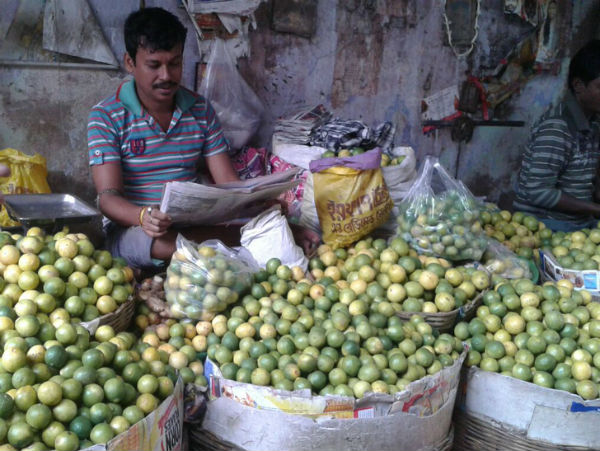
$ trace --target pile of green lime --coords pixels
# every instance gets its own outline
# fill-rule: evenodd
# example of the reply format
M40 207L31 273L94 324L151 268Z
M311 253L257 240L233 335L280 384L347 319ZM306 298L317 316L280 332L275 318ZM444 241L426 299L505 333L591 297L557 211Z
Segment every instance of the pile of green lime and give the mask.
M418 255L403 238L396 237L388 243L384 240L369 237L358 242L348 249L339 249L332 251L326 244L318 249L318 256L310 260L311 274L315 280L327 283L333 282L339 292L340 302L348 305L351 312L358 311L364 312L372 304L385 312L424 312L428 313L449 312L461 307L474 299L491 285L491 278L486 271L464 266L453 267L449 261L437 257Z
M29 314L20 316L10 307L2 306L0 310L0 321L2 354L0 360L0 446L4 449L53 449L59 451L72 451L98 444L104 444L142 419L157 408L160 401L172 394L177 375L175 369L168 364L169 356L165 351L147 352L148 344L137 341L133 333L121 332L116 334L109 325L100 326L92 337L85 328L65 321L60 324L53 324L46 317Z
M474 199L468 198L453 190L450 190L438 195L425 194L400 205L400 213L397 218L398 226L398 235L407 241L419 254L439 256L452 261L467 261L480 260L487 245L479 220L480 206Z
M496 372L545 387L577 393L586 400L598 398L600 385L600 303L592 302L590 292L574 290L570 281L547 282L542 286L534 285L530 280L521 279L499 284L495 290L488 291L483 298L483 304L477 311L477 315L469 322L462 322L455 325L454 334L459 340L466 340L470 348L467 358L467 366L477 366L483 370Z
M377 274L375 256L380 257L380 251L366 252L373 239L361 241L354 251L358 253L363 245L365 253L356 255L369 258L353 272L358 276L351 282L340 279L342 269L332 265L339 272L317 270L324 274L315 283L303 277L302 272L284 265L277 259L268 260L266 269L255 274L255 281L249 293L241 299L241 303L214 317L211 322L211 330L206 339L208 357L218 363L225 378L253 384L287 390L309 389L316 394L334 394L362 398L367 392L394 393L405 388L407 384L453 364L463 350L462 343L451 335L438 333L417 314L405 323L398 317L391 301L386 296L386 290L375 279ZM396 255L393 259L395 265L400 257ZM337 249L338 255L347 250Z
M133 291L133 272L122 259L114 258L107 250L97 250L85 234L80 233L74 234L64 230L53 235L45 235L41 229L35 227L28 230L25 236L0 231L0 307L13 308L17 316L36 315L40 318L49 318L52 323L59 321L86 322L115 311L122 304L128 300Z
M208 321L198 321L187 319L169 319L164 322L147 328L143 330L141 340L145 349L142 355L142 360L157 360L162 355L167 355L169 365L177 370L184 383L194 383L198 385L207 386L207 381L203 374L204 370L203 362L206 355L208 334L212 331L212 324ZM137 318L145 314L140 312Z
M534 250L544 245L548 245L548 241L552 235L552 231L534 217L521 212L516 212L512 213L506 210L500 210L495 204L487 204L481 211L479 218L485 232L488 236L498 241L522 258L533 259L535 255Z
M549 250L556 258L559 265L565 268L581 271L582 270L600 270L600 228L593 228L568 233L562 232L556 232L552 234L548 244L544 249Z
M171 307L172 315L179 318L201 319L204 312L221 312L239 299L239 295L248 289L252 282L252 274L243 263L235 260L208 246L201 246L197 250L191 249L185 252L179 250L174 253L167 271L166 279L164 284L166 301Z

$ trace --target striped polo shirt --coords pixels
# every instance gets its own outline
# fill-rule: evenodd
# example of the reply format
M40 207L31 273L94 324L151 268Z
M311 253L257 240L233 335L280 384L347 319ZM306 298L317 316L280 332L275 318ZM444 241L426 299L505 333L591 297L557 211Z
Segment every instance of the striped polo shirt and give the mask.
M217 117L210 103L203 97L180 87L175 96L176 107L167 132L163 131L157 121L143 108L136 94L135 83L132 79L122 84L114 95L102 101L93 108L89 116L88 125L88 150L90 166L116 162L121 164L125 198L138 205L156 204L160 202L163 186L167 181L193 181L197 179L197 169L201 158L218 154L226 151L228 147Z
M585 224L592 217L583 215L573 215L553 210L563 193L584 201L593 201L594 184L600 155L599 142L600 131L597 122L588 120L570 90L561 103L544 114L533 128L530 139L527 145L518 177L518 185L515 200L513 204L514 209L535 215L541 219L553 219Z

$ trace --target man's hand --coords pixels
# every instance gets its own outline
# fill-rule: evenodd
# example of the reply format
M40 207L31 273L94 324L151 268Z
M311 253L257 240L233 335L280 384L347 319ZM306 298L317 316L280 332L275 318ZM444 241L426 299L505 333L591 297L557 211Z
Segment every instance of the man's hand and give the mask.
M311 257L314 253L318 246L321 240L318 234L311 230L307 228L297 225L293 224L289 224L295 239L296 244L301 246L306 256Z
M145 233L151 237L156 238L165 235L172 224L172 220L167 214L162 212L157 207L144 207L146 210L142 217L142 221L141 226Z

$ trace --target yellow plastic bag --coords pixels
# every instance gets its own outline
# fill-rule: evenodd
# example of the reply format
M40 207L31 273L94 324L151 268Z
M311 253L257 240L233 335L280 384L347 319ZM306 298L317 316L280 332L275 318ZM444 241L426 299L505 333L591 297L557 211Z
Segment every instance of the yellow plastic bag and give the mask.
M323 235L323 241L334 249L348 246L370 233L386 221L393 205L380 168L381 152L378 148L360 155L346 158L325 158L312 161L310 167L314 180L314 198L318 216Z
M32 156L25 154L18 150L10 148L0 150L0 164L6 165L10 170L10 175L7 177L0 177L0 189L2 193L7 194L42 193L50 193L51 191L47 181L47 172L46 159L38 153ZM0 214L0 226L9 227L19 225L19 223L11 219L6 209L3 205Z

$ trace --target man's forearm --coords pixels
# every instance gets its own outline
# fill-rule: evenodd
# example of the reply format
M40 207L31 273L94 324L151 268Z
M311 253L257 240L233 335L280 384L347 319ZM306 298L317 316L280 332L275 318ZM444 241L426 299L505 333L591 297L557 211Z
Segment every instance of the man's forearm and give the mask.
M565 213L583 215L592 215L596 217L600 217L600 204L594 202L584 201L562 193L558 203L554 207L555 210Z
M118 194L110 193L105 193L99 197L99 207L103 214L112 221L120 225L129 227L140 225L140 217L141 207L134 204Z

